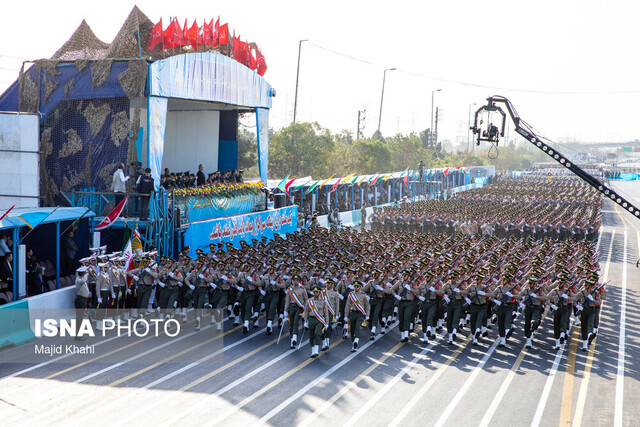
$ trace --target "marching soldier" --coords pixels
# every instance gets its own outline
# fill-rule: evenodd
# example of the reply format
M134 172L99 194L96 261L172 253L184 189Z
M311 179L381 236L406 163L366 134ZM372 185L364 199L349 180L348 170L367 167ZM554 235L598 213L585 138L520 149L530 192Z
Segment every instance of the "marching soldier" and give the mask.
M157 274L152 271L150 267L151 258L145 256L142 260L142 266L128 272L127 275L133 278L136 283L137 293L137 299L136 303L139 310L138 316L141 320L147 312L151 290L154 281L157 277Z
M298 343L299 320L304 314L304 308L308 299L308 295L301 283L301 279L299 275L296 274L292 276L292 284L286 289L285 307L288 308L290 328L289 332L291 336L291 349L295 348ZM284 311L285 318L288 311Z
M196 322L195 329L198 331L201 327L201 319L203 312L204 304L208 286L213 280L206 270L206 267L203 261L199 260L196 263L195 267L185 279L185 284L191 288L193 296L193 300L195 312L195 318Z
M324 331L323 336L322 351L329 349L331 332L335 326L336 322L336 318L339 314L337 310L339 306L339 294L333 289L334 285L334 280L330 278L325 281L325 288L322 292L322 296L327 308L329 316L327 321L328 325Z
M100 270L97 274L96 279L96 288L98 292L96 315L97 322L96 323L96 329L101 330L103 329L103 320L106 316L110 298L115 297L113 294L113 286L110 279L109 272L109 262L99 263Z
M348 294L347 301L345 307L345 315L344 319L345 323L345 328L350 328L352 343L352 352L356 351L359 345L360 329L362 323L369 320L370 309L369 298L362 291L362 282L358 281L354 281L353 284L354 290Z
M228 304L228 297L230 290L230 285L225 274L224 276L226 264L223 260L218 260L216 264L218 266L213 273L213 280L210 286L211 286L213 290L212 299L209 301L214 311L211 318L211 323L216 325L216 330L221 332L223 324L222 311Z
M267 271L263 277L264 289L265 294L263 300L265 305L267 324L267 328L266 335L271 335L273 331L273 322L277 313L277 307L280 296L280 290L286 289L288 285L287 281L279 277L275 273L275 265L269 265Z
M309 329L309 340L311 348L311 358L316 358L319 354L319 349L323 334L327 330L328 326L329 312L326 303L321 295L322 289L317 285L312 288L313 297L307 300L304 311L304 326Z

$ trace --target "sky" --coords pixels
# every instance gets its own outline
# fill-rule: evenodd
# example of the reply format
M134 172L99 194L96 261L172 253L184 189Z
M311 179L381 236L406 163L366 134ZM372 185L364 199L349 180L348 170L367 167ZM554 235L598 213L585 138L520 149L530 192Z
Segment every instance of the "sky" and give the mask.
M109 2L25 0L3 4L3 24L0 28L0 94L15 80L23 60L50 57L70 36L84 18L102 41L111 42L135 3L155 23L162 17L166 27L171 16L200 22L218 17L245 40L256 42L266 58L268 69L264 77L277 90L270 116L270 127L277 129L290 124L293 119L299 40L308 40L302 43L296 121L314 121L336 133L345 130L356 134L358 110L366 110L363 136L371 136L379 126L383 136L419 132L430 127L432 100L439 111L438 137L467 145L469 117L490 95L503 95L511 100L521 117L540 134L558 142L573 141L619 142L640 139L640 58L638 22L640 3L629 1L558 0L522 1L333 1L217 1L113 0ZM380 102L384 70L392 68L386 75L383 109L380 117Z

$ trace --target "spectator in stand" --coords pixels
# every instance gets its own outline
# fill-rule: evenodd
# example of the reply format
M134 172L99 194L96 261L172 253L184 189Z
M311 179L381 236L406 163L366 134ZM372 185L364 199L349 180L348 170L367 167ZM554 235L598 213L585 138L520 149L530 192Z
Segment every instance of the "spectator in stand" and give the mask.
M74 273L75 267L75 259L78 251L78 247L74 240L74 231L69 231L65 240L64 245L64 252L65 262L64 275L70 275Z
M36 270L39 265L37 262L36 258L33 254L33 250L31 248L27 248L26 253L26 259L25 263L26 273L26 279L28 284L32 283L32 282L36 275Z
M243 175L244 170L239 170L236 178L236 182L238 183L242 183L244 182Z
M8 252L10 252L10 250L7 243L8 239L8 235L0 235L0 257L2 257Z
M146 194L140 197L141 204L140 215L140 220L144 221L148 220L148 211L150 196L154 189L154 180L151 176L151 168L146 168L143 175L140 176L136 185L139 193Z
M6 252L0 264L0 281L8 284L9 288L13 288L13 268L12 264L13 260L13 256L12 252Z
M237 179L238 173L236 169L233 169L231 172L230 177L230 181L229 179L230 184L234 184L237 183Z
M41 294L47 292L47 288L44 277L45 268L40 266L36 267L35 276L29 285L29 296L33 296Z
M112 184L111 189L114 193L126 193L126 183L130 178L130 176L124 176L124 163L118 163L117 168L113 175L113 180ZM115 203L116 207L125 197L125 194L115 194Z

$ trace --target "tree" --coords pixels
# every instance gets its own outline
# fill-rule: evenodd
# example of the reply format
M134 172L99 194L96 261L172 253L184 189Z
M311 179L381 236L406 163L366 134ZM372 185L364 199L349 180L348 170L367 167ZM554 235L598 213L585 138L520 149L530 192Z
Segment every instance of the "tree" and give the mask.
M250 169L257 166L257 140L255 134L245 129L241 128L238 133L238 169Z
M273 133L270 138L269 159L269 177L277 178L289 175L293 177L300 177L309 175L322 177L330 175L329 156L335 145L333 137L328 130L323 128L317 123L292 123L287 127Z

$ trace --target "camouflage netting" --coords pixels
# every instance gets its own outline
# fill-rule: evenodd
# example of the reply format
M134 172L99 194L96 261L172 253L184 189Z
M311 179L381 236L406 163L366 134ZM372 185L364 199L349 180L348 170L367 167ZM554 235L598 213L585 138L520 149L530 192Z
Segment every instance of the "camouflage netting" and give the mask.
M29 70L21 69L18 81L19 85L18 106L20 111L41 113L41 158L40 162L41 192L47 205L64 204L65 200L59 194L76 188L90 187L109 189L112 175L118 162L129 164L137 160L136 143L139 131L141 110L146 104L140 100L144 98L149 63L178 54L194 52L191 46L165 50L158 46L153 50L148 50L148 42L154 23L135 6L111 43L105 43L97 37L84 19L66 43L49 59L35 60ZM216 48L203 46L198 50L231 55L230 44Z

